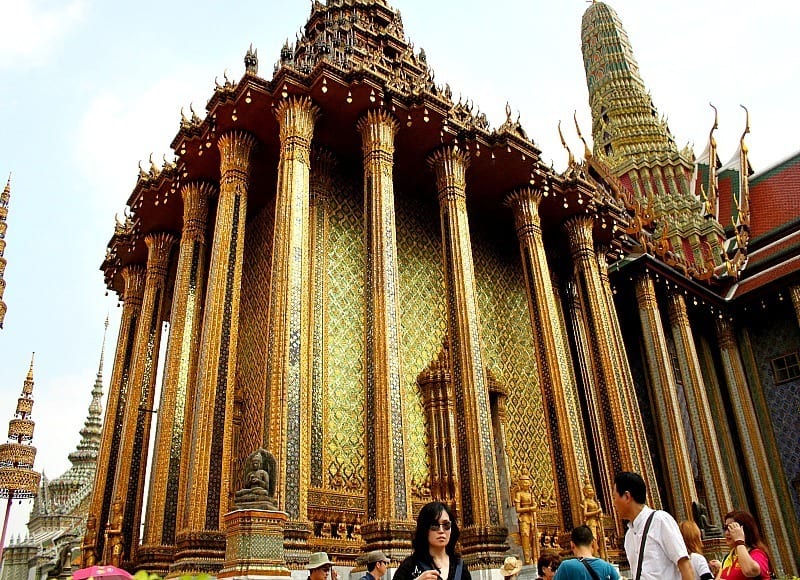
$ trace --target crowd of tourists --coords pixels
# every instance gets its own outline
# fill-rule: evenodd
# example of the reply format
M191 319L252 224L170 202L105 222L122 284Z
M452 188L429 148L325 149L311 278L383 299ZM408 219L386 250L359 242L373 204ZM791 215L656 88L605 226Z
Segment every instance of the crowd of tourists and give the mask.
M614 508L621 519L628 522L624 542L624 550L630 566L630 579L635 580L742 580L750 578L769 579L773 571L768 551L754 517L745 511L731 511L725 515L724 537L730 551L723 560L706 560L703 553L700 527L692 521L677 522L668 512L653 509L646 504L646 484L640 474L622 471L615 477L613 495ZM470 571L455 548L460 534L456 518L445 504L431 501L419 511L412 543L412 554L400 562L391 580L471 580ZM571 558L562 558L556 551L544 551L536 563L537 580L617 580L621 578L618 568L605 560L593 555L598 552L598 540L589 526L581 525L572 530L570 538ZM338 576L326 552L311 554L309 565L309 580L329 580L338 580ZM366 573L360 580L382 580L392 561L381 551L371 551L365 557ZM515 580L522 569L522 563L513 556L506 559L499 572L506 580Z

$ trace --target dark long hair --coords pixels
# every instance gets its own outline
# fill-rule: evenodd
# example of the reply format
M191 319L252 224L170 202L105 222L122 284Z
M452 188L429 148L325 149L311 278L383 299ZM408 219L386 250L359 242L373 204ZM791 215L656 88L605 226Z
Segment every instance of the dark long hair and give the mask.
M758 548L764 552L767 556L770 568L767 572L771 572L772 568L772 559L769 551L762 538L759 527L755 519L749 512L738 510L732 510L724 516L724 520L732 519L741 525L745 534L745 546Z
M459 557L455 549L456 544L460 536L460 532L454 515L446 505L440 502L435 501L429 503L422 507L417 517L416 529L412 541L413 554L415 558L420 561L427 562L431 561L430 548L428 540L428 534L430 530L430 526L438 521L444 511L449 515L451 522L451 528L450 539L446 547L446 553L451 557Z

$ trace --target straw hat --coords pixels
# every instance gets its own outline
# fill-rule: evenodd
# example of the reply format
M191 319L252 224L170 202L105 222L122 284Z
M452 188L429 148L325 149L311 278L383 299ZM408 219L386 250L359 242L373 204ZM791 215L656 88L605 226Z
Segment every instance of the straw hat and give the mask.
M522 567L522 563L516 557L512 556L506 558L500 570L501 575L507 578L515 575L519 573Z
M308 564L305 567L305 569L311 570L327 565L332 566L333 564L330 560L326 552L317 552L310 555Z

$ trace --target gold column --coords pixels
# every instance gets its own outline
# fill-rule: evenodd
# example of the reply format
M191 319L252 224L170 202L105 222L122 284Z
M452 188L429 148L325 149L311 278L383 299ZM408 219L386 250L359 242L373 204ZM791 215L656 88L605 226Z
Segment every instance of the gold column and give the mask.
M128 387L133 351L144 291L144 268L139 265L128 265L121 271L124 281L123 306L115 354L115 359L108 393L106 410L97 461L95 479L88 518L94 518L96 526L96 549L99 561L108 562L103 556L106 523L107 524L113 493L121 435L124 422L124 414L128 399Z
M652 474L645 470L645 458L639 448L632 427L636 425L635 418L630 415L639 411L636 405L631 409L624 399L626 390L633 392L632 381L627 363L621 369L617 363L625 356L615 351L619 349L624 353L624 346L619 343L612 326L612 320L617 316L607 302L592 241L593 218L586 216L575 216L565 223L564 228L567 234L574 267L574 283L588 335L586 341L578 347L587 350L590 370L588 389L595 391L599 405L599 424L602 440L595 442L605 455L604 463L611 471L600 476L600 483L605 486L604 497L610 496L609 488L616 472L623 470L637 471L647 479ZM657 493L657 489L653 483L648 486L651 494Z
M191 182L180 188L183 199L183 228L180 244L170 320L171 326L164 370L149 488L147 509L139 563L143 569L165 573L173 557L179 507L185 502L179 490L187 478L185 471L188 467L189 430L186 425L191 421L194 397L203 290L205 278L206 235L209 197L216 193L216 188L209 183Z
M310 149L314 125L320 111L308 97L291 97L281 101L275 112L279 123L281 148L278 169L269 316L269 354L267 369L269 401L269 449L276 457L279 468L276 486L278 496L283 499L282 508L294 520L307 521L307 495L310 478L310 399L312 308L310 286L309 209Z
M503 526L499 487L486 375L481 347L480 326L465 191L465 175L469 160L467 153L457 146L444 146L430 155L428 161L435 174L440 210L448 312L448 332L451 344L452 369L456 403L456 419L459 441L459 462L464 529L462 540L465 554L482 552L490 562L500 559L507 531Z
M581 486L584 477L590 477L590 467L583 451L587 445L582 428L575 429L570 422L570 409L580 418L580 410L574 408L577 403L576 389L572 375L567 370L571 364L567 342L558 319L558 307L543 242L539 209L543 191L531 188L524 188L509 195L506 202L513 210L522 259L531 325L536 347L537 368L551 441L553 472L560 475L556 488L560 496L566 486L567 497L559 497L565 529L571 529L583 522Z
M409 480L404 459L405 447L403 423L404 404L400 376L400 325L393 178L394 138L398 128L396 120L384 110L372 110L361 118L358 125L362 140L364 179L366 248L365 303L365 373L366 415L375 419L367 422L367 465L372 466L367 472L367 518L371 522L361 528L369 549L391 547L390 541L402 538L402 533L397 532L398 522L410 523L411 503L407 484Z
M607 322L612 334L613 343L619 347L611 349L615 356L614 361L618 376L622 376L624 380L619 385L622 395L623 408L630 425L629 436L634 446L634 456L639 458L641 463L641 474L647 483L653 506L661 506L660 492L659 492L638 400L618 318L613 293L608 275L607 248L601 246L597 249L596 254L601 284L606 305L605 313L608 313Z
M739 436L739 444L743 447L738 450L738 459L744 463L749 477L751 488L751 498L756 508L765 540L770 549L774 565L779 572L791 566L792 558L786 529L781 511L775 500L777 496L770 468L767 463L767 456L750 393L748 381L741 358L732 323L727 317L717 319L716 328L722 362L735 422Z
M645 272L636 278L635 285L640 318L646 363L650 374L653 392L651 399L655 406L655 416L661 435L661 443L666 479L666 486L672 501L673 516L678 520L692 519L691 503L697 496L677 391L677 387L652 279L649 273Z
M251 134L232 130L218 139L220 155L220 184L198 356L195 411L192 426L192 440L189 463L184 521L185 528L177 530L176 561L171 570L171 574L214 572L222 562L224 555L224 538L220 528L222 515L229 510L231 490L230 479L232 456L233 407L239 321L239 313L248 188L250 183L251 159L257 141Z
M129 390L119 448L113 498L121 500L123 508L122 529L123 560L134 562L137 558L146 467L153 412L154 393L165 298L168 266L171 250L175 242L175 237L167 233L153 233L145 237L148 253L144 291L141 309L141 319L137 329L129 381ZM111 554L106 554L107 561Z
M669 317L684 388L690 420L690 424L696 445L700 472L704 483L707 507L713 523L723 523L724 510L732 504L728 481L718 442L714 419L716 415L712 412L706 393L706 389L684 298L681 293L674 291L668 295Z

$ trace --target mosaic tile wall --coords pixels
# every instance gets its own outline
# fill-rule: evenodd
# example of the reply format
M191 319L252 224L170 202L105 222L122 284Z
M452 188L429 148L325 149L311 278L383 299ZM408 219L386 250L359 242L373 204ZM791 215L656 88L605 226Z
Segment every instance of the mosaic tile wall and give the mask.
M422 399L415 379L440 352L446 331L446 309L438 201L432 197L428 200L413 199L398 192L395 197L397 250L400 292L401 356L401 373L406 411L404 421L407 449L406 462L409 481L423 482L428 475L425 426Z
M245 459L254 451L264 445L265 419L266 360L268 347L267 312L270 281L272 238L274 215L274 194L268 203L248 220L245 242L240 311L236 380L237 398L241 398L242 405L239 410L241 423L234 437L234 454L235 460L231 480L234 490L242 487L241 476Z
M485 359L485 363L495 376L508 389L506 432L508 463L513 481L526 466L533 475L537 493L548 495L554 491L549 441L538 378L533 339L519 249L515 239L508 239L504 245L494 242L488 233L480 231L471 223L476 286ZM509 230L509 236L515 235Z
M758 366L759 376L770 413L774 432L786 477L789 482L800 476L800 395L800 379L776 385L771 363L771 359L800 350L800 329L790 301L786 299L779 305L773 305L760 316L755 316L748 320L748 324L754 356ZM800 520L800 497L791 485L795 510Z
M328 311L327 368L328 372L325 440L323 464L329 480L324 483L334 482L334 487L345 486L361 493L367 492L364 487L365 475L364 368L364 280L365 258L363 213L363 199L359 188L354 187L355 180L343 180L337 177L328 202L329 227L328 250Z

